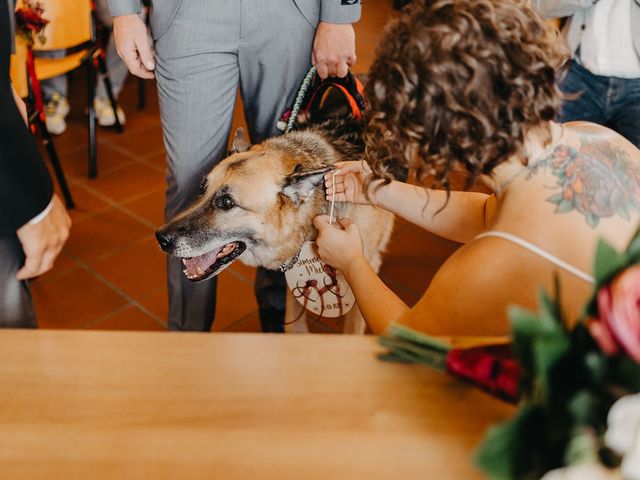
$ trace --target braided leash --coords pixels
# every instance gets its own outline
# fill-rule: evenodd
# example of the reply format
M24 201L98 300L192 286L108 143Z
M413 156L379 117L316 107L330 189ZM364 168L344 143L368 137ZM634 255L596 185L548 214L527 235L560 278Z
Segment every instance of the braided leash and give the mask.
M316 72L316 67L312 66L306 74L297 94L285 132L290 132L294 128L297 116L302 108L302 103L311 84L311 83L315 76Z
M316 72L316 67L312 66L304 77L297 94L285 131L287 133L294 129L297 116L302 108L302 103L305 97L313 79L314 79ZM299 251L289 262L278 267L277 270L281 272L286 272L292 268L298 260L301 251Z

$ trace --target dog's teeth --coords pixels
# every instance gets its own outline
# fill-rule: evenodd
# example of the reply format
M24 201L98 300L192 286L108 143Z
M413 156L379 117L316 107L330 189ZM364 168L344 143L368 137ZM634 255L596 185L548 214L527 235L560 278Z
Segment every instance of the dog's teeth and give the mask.
M206 272L200 267L198 267L197 270L197 275L202 275Z
M184 269L183 272L188 278L189 274L188 269Z
M186 266L187 266L187 262L186 258L182 258L182 263Z

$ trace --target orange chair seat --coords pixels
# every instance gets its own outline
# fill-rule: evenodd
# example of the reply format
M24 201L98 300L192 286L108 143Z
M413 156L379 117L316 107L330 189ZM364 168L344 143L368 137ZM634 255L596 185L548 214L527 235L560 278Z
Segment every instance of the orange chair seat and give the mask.
M15 54L11 55L10 72L10 77L16 91L21 98L25 98L29 95L29 91L26 61L27 63L27 47L24 41L21 37L16 37L16 41L15 43L16 49Z
M86 49L63 58L57 58L53 59L47 58L35 58L35 64L36 76L41 80L52 78L69 72L75 69L81 65L82 61L88 54L89 50Z

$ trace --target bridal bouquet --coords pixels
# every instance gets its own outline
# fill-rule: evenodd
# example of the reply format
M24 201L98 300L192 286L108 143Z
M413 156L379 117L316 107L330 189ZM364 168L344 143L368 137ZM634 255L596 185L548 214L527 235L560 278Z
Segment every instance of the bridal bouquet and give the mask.
M34 33L40 42L43 46L47 40L44 34L44 30L49 21L43 17L44 10L39 1L23 0L22 6L15 11L16 33L23 38L29 47L34 46Z
M544 476L546 480L581 479L611 479L640 480L640 230L624 252L618 252L602 240L598 245L594 270L596 284L593 297L586 307L584 317L572 328L563 315L558 299L559 284L554 297L540 293L538 314L515 307L509 311L512 327L511 354L499 353L487 347L473 349L473 353L448 349L419 334L413 337L402 327L380 341L391 349L385 358L413 361L446 369L450 372L472 380L487 390L509 399L519 398L519 409L513 418L490 429L476 455L477 465L492 479L538 479ZM451 359L463 360L462 367L450 368ZM438 351L445 362L434 362Z

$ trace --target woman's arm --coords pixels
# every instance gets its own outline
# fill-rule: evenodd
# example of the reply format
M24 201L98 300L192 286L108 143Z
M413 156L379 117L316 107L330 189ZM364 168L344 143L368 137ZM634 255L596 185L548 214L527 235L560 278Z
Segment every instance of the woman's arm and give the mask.
M461 243L467 243L484 230L486 214L486 205L490 195L484 193L451 191L448 200L446 191L429 189L395 181L379 189L375 196L375 204L436 235Z
M493 238L485 238L471 242L457 250L438 271L424 294L415 306L410 309L382 282L368 264L362 252L362 242L357 226L347 219L341 219L338 226L329 224L327 215L314 218L314 224L319 231L317 240L318 252L323 261L342 271L354 294L361 312L367 323L375 334L382 334L391 323L398 322L420 331L439 336L492 337L508 335L510 329L506 311L510 305L517 305L530 309L535 308L537 291L540 287L551 288L554 278L554 269L531 253L522 252L521 247Z
M435 234L454 241L465 243L473 238L483 230L487 216L486 205L490 197L486 194L473 192L451 192L448 199L445 191L428 189L396 181L378 188L382 181L373 182L369 185L368 196L364 194L364 186L371 172L366 162L345 162L337 164L338 170L327 174L325 180L327 200L331 200L335 189L335 200L360 204L372 204L385 209Z
M373 332L377 334L383 333L388 325L409 311L408 306L387 287L373 270L364 257L360 257L357 261L352 262L342 271L355 296L357 304L365 320Z
M339 219L337 224L328 225L328 216L319 216L314 219L314 224L320 233L317 239L318 253L322 260L341 271L353 292L360 310L370 328L375 332L383 332L387 325L409 310L406 304L401 300L384 284L373 270L364 256L361 237L357 226L349 219Z

